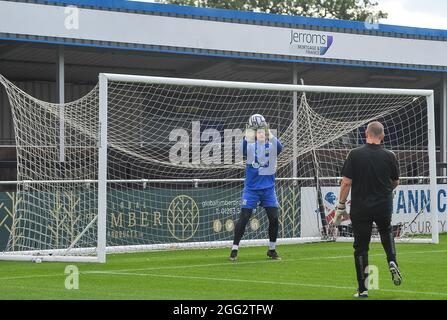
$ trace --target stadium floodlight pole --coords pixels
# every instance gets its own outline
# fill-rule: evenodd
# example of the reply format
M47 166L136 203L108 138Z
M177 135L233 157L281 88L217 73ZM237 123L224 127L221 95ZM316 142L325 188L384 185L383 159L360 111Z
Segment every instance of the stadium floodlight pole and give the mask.
M432 226L432 242L436 244L439 243L438 211L437 181L436 162L436 153L435 132L434 101L434 93L432 90L430 95L426 97L427 101L428 125L428 143L429 165L430 187L429 185L430 193L431 210Z
M98 189L98 212L97 231L98 235L97 246L97 255L99 262L104 263L106 262L106 228L107 206L107 119L108 90L108 79L104 74L100 74L99 79L99 138Z

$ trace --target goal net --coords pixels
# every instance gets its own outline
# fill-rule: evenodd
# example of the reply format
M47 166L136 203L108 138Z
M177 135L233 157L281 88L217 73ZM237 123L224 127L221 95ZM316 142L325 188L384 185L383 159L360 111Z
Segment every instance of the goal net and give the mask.
M285 146L278 158L276 173L276 191L280 208L279 225L279 243L350 239L352 235L349 219L336 228L332 223L340 182L340 172L345 158L350 150L365 143L364 132L368 123L376 119L385 125L385 146L396 154L402 178L394 199L393 224L396 240L437 242L437 211L436 182L432 91L360 88L345 88L233 82L101 74L99 84L86 96L76 101L61 105L40 101L27 94L0 75L0 81L5 87L12 107L18 158L17 197L8 241L0 254L0 259L18 259L29 260L39 254L45 260L90 261L105 262L106 252L123 252L158 249L230 246L239 212L246 165L240 147L247 121L252 114L258 113L264 116L272 131ZM266 244L268 237L268 219L262 208L257 208L249 221L242 244Z

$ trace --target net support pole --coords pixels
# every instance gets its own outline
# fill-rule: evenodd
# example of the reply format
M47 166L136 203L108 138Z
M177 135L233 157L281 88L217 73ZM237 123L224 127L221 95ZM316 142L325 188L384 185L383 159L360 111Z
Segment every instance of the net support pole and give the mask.
M98 261L102 263L106 263L106 227L107 205L107 106L108 102L107 99L108 79L104 74L100 74L99 77L99 146L98 150L99 154L98 182L98 210L97 233L98 238L97 243L97 251Z
M428 128L428 144L429 162L430 192L430 196L432 235L432 243L439 243L438 218L437 183L436 160L435 128L434 105L434 93L433 93L427 97Z
M58 49L57 74L58 102L60 104L59 111L59 118L60 116L59 125L59 161L64 163L65 159L65 121L64 117L65 109L64 111L65 95L65 76L64 47L59 45Z
M297 91L293 91L293 119L292 123L293 133L293 162L292 175L294 179L293 184L295 187L298 183L299 182L295 179L298 177L298 152L297 129L298 106L298 93ZM292 70L293 74L293 85L297 85L298 83L297 67L295 63Z
M310 119L310 113L309 106L307 103L307 99L305 91L301 98L301 105L304 100L305 104L306 116L309 130L309 134L311 142L312 149L313 165L315 186L317 197L317 205L319 213L320 223L321 221L322 232L323 238L327 238L329 234L328 231L328 225L326 219L325 209L324 207L322 194L320 182L320 170L318 158L316 153L315 142ZM304 85L304 81L305 80L301 79L301 85L305 86Z

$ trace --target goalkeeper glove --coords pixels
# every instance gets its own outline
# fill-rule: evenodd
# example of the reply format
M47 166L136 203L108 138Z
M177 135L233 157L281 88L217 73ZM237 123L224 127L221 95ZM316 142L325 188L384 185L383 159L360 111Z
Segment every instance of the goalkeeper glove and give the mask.
M275 136L272 131L272 130L269 129L269 127L267 127L267 139L272 139L274 136L275 138Z
M248 126L247 125L245 132L245 139L246 139L248 143L253 143L255 142L256 130Z
M339 226L341 223L343 219L343 218L347 216L346 206L345 203L339 203L336 207L335 215L333 219L333 223L337 226Z
M269 124L267 122L262 129L264 130L265 134L266 140L269 140L272 136L271 132L269 128Z

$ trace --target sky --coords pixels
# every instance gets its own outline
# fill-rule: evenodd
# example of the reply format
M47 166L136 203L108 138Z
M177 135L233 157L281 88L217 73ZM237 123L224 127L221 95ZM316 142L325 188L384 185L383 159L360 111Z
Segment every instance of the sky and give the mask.
M383 11L388 13L388 19L380 19L380 23L398 25L417 27L439 29L447 30L447 0L374 0L379 3L378 8Z
M378 22L385 24L399 25L406 26L447 30L447 0L374 0L379 3L378 8L383 11L388 13L388 19L382 19ZM155 0L132 0L130 1L153 2L158 2Z

